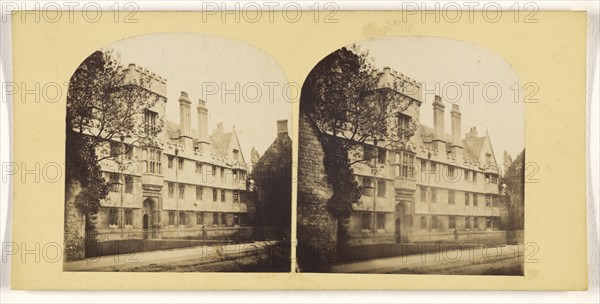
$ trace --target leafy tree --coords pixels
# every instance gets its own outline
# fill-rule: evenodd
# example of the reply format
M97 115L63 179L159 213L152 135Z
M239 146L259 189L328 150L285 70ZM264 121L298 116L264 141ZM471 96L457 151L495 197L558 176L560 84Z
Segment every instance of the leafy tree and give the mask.
M359 162L369 164L376 170L376 165L372 163L379 155L380 149L414 149L408 140L416 130L418 123L414 120L408 128L401 128L398 115L410 105L411 99L401 92L406 89L403 82L395 79L390 83L383 83L378 71L368 53L355 46L339 49L330 54L317 64L309 74L302 88L300 108L318 132L324 151L324 166L328 181L332 185L333 193L327 204L329 212L338 220L338 244L342 247L347 239L345 224L351 213L353 204L359 201L362 191L355 181L353 175L352 165ZM359 153L365 146L370 153Z
M97 51L84 60L71 77L67 97L66 130L67 135L66 140L66 197L67 201L72 195L69 185L75 181L79 182L82 189L75 197L75 205L88 219L87 228L93 227L91 220L98 211L101 201L108 195L108 186L103 178L99 162L105 159L111 159L123 165L120 156L131 152L134 144L145 145L156 145L156 136L161 130L160 118L153 122L144 120L145 111L153 107L159 97L150 91L151 81L149 76L134 73L121 65L119 57L109 50L105 51Z

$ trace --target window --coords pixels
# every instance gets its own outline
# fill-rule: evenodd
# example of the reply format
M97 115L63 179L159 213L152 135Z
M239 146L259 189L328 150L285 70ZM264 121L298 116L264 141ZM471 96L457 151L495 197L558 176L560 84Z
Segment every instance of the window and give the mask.
M179 184L178 186L179 190L179 198L182 199L184 198L185 194L185 190L186 186L183 184Z
M478 195L475 193L473 193L473 206L478 206Z
M401 174L401 157L399 152L395 153L395 176L399 177Z
M203 191L203 187L201 186L196 186L196 200L202 200Z
M386 181L384 180L378 180L377 183L377 193L378 197L383 198L387 197L386 196Z
M486 204L485 202L486 207L490 207L491 205L491 196L488 194L486 194L485 196L485 200Z
M469 171L468 169L464 169L464 179L465 181L469 181Z
M119 174L115 173L110 173L110 182L111 184L110 191L115 192L119 192L120 190L120 184L121 186L120 178Z
M222 182L226 182L225 168L223 167L221 167L220 170L220 174L221 180Z
M478 172L474 171L472 173L472 182L476 182L477 180L477 173Z
M497 195L493 195L492 198L492 206L494 207L498 207L499 203L499 197Z
M114 158L119 157L117 156L121 155L121 148L122 144L118 142L112 142L111 140L110 145L110 156Z
M431 193L431 203L436 203L437 195L436 190L438 189L433 188L432 187L430 191Z
M406 138L410 135L409 133L410 131L411 117L407 115L400 113L398 115L398 124L399 134L402 138Z
M474 230L478 230L479 228L479 221L477 217L473 217L472 220L473 218L473 228Z
M456 217L454 216L449 216L449 229L456 229Z
M235 190L233 192L233 203L239 203L239 191Z
M217 201L218 193L217 194L218 190L219 189L214 188L212 189L213 195L213 201L215 202Z
M406 152L402 152L401 157L402 155L401 172L400 176L404 178L413 178L414 176L414 172L413 174L414 168L414 154Z
M118 209L114 208L109 210L109 226L117 226L118 224Z
M131 145L125 145L125 156L127 160L131 160L133 159L134 151L135 148Z
M422 202L426 202L427 200L427 187L421 186L420 187L420 201Z
M226 191L225 189L221 189L221 202L225 202L226 195Z
M239 179L238 171L237 169L233 169L232 171L233 179L234 181L238 181Z
M486 153L486 164L488 164L492 163L492 155L490 153Z
M421 168L420 168L422 173L426 173L427 167L427 161L425 160L421 160Z
M144 115L144 121L145 133L148 134L155 134L157 123L158 114L155 112L149 110L145 110Z
M239 150L235 149L233 149L233 160L238 161L239 157Z
M468 217L466 218L465 219L465 228L466 230L470 230L472 225L471 226L472 218L473 217Z
M130 209L126 209L125 212L125 225L127 226L131 226L132 224L132 210Z
M212 170L211 174L214 176L216 176L217 168L218 167L214 165L212 166Z
M221 226L227 226L226 213L222 213L220 214L221 216Z
M149 149L145 149L146 157L146 173L159 174L161 174L161 154L160 150L156 149L148 148Z
M454 180L456 172L454 171L456 171L454 166L448 166L448 178L451 178L449 179Z
M213 213L213 226L219 226L219 214L217 213Z
M179 211L179 225L181 226L185 226L186 224L186 217L185 212L181 211L180 213Z
M437 164L433 162L431 164L431 173L436 174L437 174Z
M363 190L363 195L368 196L372 196L374 187L373 185L373 181L371 178L365 177L362 182L363 184L362 186Z
M174 168L173 167L174 156L169 155L168 158L168 168L170 169Z
M170 211L169 210L168 215L169 223L168 221L169 226L174 226L175 224L175 213L174 211Z
M377 230L385 230L385 215L384 213L381 213L377 214Z
M203 216L202 212L197 212L196 215L196 220L197 218L196 225L203 225L204 221L203 220Z
M366 212L362 214L362 221L361 219L362 226L362 230L371 230L371 213L367 212Z
M178 161L178 170L183 170L184 168L184 162L185 160L181 158L179 158Z
M469 206L470 204L470 193L466 192L465 193L465 206Z
M173 198L174 197L175 185L174 183L170 182L168 184L168 194L169 198Z
M491 174L491 177L490 182L494 184L498 183L498 176L495 174Z
M492 229L492 218L488 217L486 219L486 229Z
M196 173L201 174L202 172L202 163L200 162L196 162L195 171Z
M125 193L133 193L133 176L125 176Z
M425 216L421 216L420 219L420 229L425 230L427 229L427 218Z
M383 164L385 164L387 155L387 150L383 148L376 148L377 150L377 159L378 163Z
M432 216L431 221L431 229L434 230L438 230L438 220L437 216Z
M455 191L453 190L449 190L448 193L448 204L450 204L454 205L455 203Z

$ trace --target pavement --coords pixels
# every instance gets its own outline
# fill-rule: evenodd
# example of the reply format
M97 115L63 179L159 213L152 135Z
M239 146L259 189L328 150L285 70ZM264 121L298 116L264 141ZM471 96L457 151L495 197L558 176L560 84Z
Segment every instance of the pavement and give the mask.
M523 245L508 245L501 247L493 247L489 248L475 247L459 250L450 250L388 258L376 259L364 261L335 264L330 267L331 272L342 273L409 273L432 274L495 274L522 275L523 271Z
M225 245L221 244L206 245L194 247L134 253L115 255L96 257L78 261L66 262L63 265L63 271L121 271L134 268L153 265L173 263L189 260L194 260L208 263L212 262L233 259L253 255L265 250L269 246L273 245L278 241L262 241L260 242L255 242Z

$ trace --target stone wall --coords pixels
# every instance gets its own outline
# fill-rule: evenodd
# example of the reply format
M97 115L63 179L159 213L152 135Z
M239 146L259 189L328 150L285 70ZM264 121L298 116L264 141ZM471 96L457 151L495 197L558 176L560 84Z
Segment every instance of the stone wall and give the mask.
M326 179L323 163L324 152L315 130L304 114L300 114L299 123L298 176L297 231L297 257L299 270L306 272L315 271L321 266L329 262L337 261L337 223L327 210L327 201L332 195L332 190Z
M79 182L74 182L67 186L65 194L65 210L64 233L64 253L65 261L81 260L85 258L85 218L75 205L75 197L81 190Z

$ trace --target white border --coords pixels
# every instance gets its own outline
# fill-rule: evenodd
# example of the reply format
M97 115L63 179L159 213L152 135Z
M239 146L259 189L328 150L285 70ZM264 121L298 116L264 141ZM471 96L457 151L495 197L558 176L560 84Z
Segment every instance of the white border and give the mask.
M589 290L582 292L504 291L392 291L379 292L367 291L336 292L326 291L303 292L299 291L247 292L160 292L124 291L120 292L80 291L16 291L10 289L10 259L5 264L0 259L0 303L76 303L80 302L95 303L129 302L134 303L149 303L176 302L180 303L205 302L248 302L252 303L303 302L331 302L336 303L359 302L372 302L387 303L398 302L431 303L441 302L450 303L508 303L512 302L531 303L600 303L599 228L599 156L600 79L598 67L600 63L599 45L600 4L596 1L571 1L567 2L539 1L530 1L536 3L541 10L586 10L588 15L587 127L588 225L588 256ZM5 164L11 161L12 123L12 98L2 95L0 105L0 164ZM1 182L0 187L0 245L11 241L11 211L12 193L10 183ZM1 23L0 34L1 49L0 84L10 82L12 78L11 25L9 21ZM136 3L140 10L202 10L202 2L179 1L165 2L140 1ZM367 2L347 1L330 1L336 3L339 9L348 10L401 9L404 5L400 2L386 1L371 1ZM28 8L33 7L34 3L39 3L42 7L48 3L65 3L58 1L37 1L24 4ZM304 9L309 9L317 1L295 1ZM495 1L506 10L516 2L516 1ZM436 1L442 5L450 3L471 3L475 1ZM275 1L238 1L242 7L247 3L266 3ZM115 1L97 3L104 9L108 9ZM7 2L3 2L0 11L0 16L4 16ZM427 9L435 9L434 3L425 3ZM493 1L476 1L482 5ZM78 1L81 5L94 1ZM424 1L412 1L420 5ZM13 1L20 5L25 2ZM206 1L216 3L223 1Z

